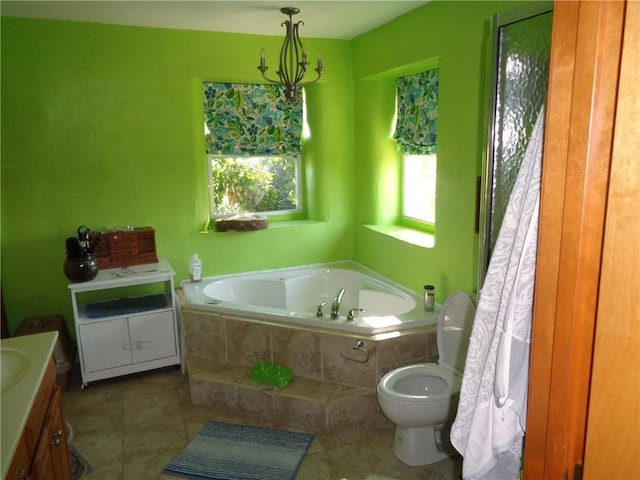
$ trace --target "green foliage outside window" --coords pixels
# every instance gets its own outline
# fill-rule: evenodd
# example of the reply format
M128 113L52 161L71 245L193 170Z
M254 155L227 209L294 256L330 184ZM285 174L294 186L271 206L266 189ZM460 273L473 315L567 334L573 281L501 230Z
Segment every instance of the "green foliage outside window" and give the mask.
M210 171L211 211L212 217L237 213L260 212L290 212L298 209L297 200L297 164L300 158L296 156L229 157L209 155L210 163Z

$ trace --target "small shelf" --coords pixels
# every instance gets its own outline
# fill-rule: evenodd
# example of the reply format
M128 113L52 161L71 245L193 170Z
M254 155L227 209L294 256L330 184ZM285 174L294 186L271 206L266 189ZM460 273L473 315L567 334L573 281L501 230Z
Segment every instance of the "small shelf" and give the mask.
M122 311L124 312L105 315L87 315L87 306L92 304L78 303L78 312L77 321L81 324L99 322L105 320L113 319L123 317L129 317L137 315L142 315L151 313L155 313L167 311L173 311L174 308L173 299L170 294L165 294L165 304L163 307L151 308L142 310L142 309L134 311ZM142 295L144 296L130 297L121 297L124 298L131 299L147 297L150 295Z
M69 283L68 287L71 294L83 389L89 382L174 365L181 364L174 285L174 270L166 259L161 259L156 263L138 265L134 267L102 269L93 280L81 283ZM100 315L101 309L95 307L90 315L87 311L88 305L100 306L105 315Z
M146 284L156 282L166 281L173 278L175 274L174 270L166 259L161 258L158 262L130 267L125 267L100 270L95 278L91 281L78 283L69 283L68 288L73 292L84 292Z

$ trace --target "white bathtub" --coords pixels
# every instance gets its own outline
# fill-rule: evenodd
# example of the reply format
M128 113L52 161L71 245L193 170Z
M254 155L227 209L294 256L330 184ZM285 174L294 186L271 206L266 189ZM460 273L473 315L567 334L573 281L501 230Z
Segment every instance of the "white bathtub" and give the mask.
M390 281L370 270L351 262L335 263L203 278L201 283L182 282L181 286L188 304L183 307L251 320L303 325L372 335L387 332L437 324L438 306L434 312L424 312L422 297L414 292ZM339 290L344 288L344 293L340 307L338 319L331 319L330 315L332 302ZM347 320L349 309L364 309L355 313L352 321ZM318 306L324 302L323 317L317 317Z

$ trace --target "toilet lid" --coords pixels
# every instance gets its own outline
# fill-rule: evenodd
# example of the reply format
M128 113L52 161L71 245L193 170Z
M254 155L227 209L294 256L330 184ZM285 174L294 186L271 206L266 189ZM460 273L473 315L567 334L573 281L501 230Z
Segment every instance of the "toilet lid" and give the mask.
M456 291L449 295L442 308L438 319L437 342L439 357L439 364L453 368L459 372L463 371L476 308L475 303L468 293L461 291Z

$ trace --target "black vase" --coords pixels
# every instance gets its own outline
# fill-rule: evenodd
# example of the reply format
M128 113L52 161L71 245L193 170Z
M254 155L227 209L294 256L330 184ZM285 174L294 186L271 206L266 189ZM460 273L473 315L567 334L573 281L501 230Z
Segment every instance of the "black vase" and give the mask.
M66 277L71 281L76 283L89 281L95 278L99 271L97 262L91 254L87 254L82 256L72 257L67 256L67 257L64 263L64 272Z

